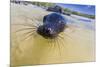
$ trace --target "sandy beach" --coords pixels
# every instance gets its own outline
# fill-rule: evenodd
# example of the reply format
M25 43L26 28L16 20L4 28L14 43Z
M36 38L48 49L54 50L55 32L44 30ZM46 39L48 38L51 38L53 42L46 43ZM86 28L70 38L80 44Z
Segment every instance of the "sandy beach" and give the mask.
M44 9L41 8L33 5L29 5L17 4L11 3L11 65L30 65L45 64L63 63L80 62L84 62L95 61L95 21L93 20L90 21L92 22L86 22L79 20L79 16L73 16L75 15L70 16L64 15L67 20L68 18L67 26L66 30L60 34L62 38L59 37L57 40L49 40L45 39L36 33L36 29L34 30L30 29L32 28L32 25L38 25L43 23L43 17L48 14L52 13L53 12L49 12Z

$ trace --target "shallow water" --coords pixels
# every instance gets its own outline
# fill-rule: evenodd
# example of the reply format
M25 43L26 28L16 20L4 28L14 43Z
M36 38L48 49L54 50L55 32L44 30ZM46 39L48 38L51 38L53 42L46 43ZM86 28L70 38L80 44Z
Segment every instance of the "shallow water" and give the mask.
M43 10L40 8L35 8L31 5L24 6L26 5L11 4L11 64L14 65L25 65L40 64L63 63L78 62L95 61L95 39L94 41L95 35L95 30L88 28L88 26L92 26L94 29L94 23L89 24L85 23L82 23L78 20L72 17L63 15L70 21L67 22L67 26L65 31L60 34L58 38L53 40L47 39L45 39L41 36L36 33L37 25L38 27L41 23L42 25L43 17L52 12L48 12L43 9Z
M81 19L78 20L86 22L91 22L91 20Z

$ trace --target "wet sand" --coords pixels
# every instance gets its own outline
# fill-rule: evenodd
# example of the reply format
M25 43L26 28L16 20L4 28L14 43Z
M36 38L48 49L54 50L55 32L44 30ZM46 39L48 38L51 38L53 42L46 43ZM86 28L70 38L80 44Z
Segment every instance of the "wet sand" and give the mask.
M29 5L25 6L27 5L12 4L11 2L11 65L35 65L40 64L63 63L80 62L96 61L95 60L95 39L94 41L95 36L95 32L94 28L95 26L94 22L92 22L88 23L79 21L78 19L70 16L66 16L64 15L68 20L66 30L60 34L59 35L61 36L54 40L49 40L45 39L41 36L36 33L36 29L32 29L33 25L37 25L42 24L43 19L43 15L44 16L52 12L45 11L44 9L36 7L36 6Z

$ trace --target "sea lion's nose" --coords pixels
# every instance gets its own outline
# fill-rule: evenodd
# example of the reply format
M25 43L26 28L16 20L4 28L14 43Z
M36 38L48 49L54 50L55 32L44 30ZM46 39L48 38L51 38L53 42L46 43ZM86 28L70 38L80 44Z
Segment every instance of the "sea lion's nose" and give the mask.
M53 30L50 28L44 28L45 33L50 34L48 35L52 35L53 34Z

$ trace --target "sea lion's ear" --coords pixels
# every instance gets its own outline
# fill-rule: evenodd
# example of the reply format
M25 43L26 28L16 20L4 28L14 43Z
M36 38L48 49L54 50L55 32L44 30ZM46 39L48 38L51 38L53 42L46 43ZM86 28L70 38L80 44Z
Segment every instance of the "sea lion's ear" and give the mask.
M43 18L43 22L44 24L48 15L45 15Z

